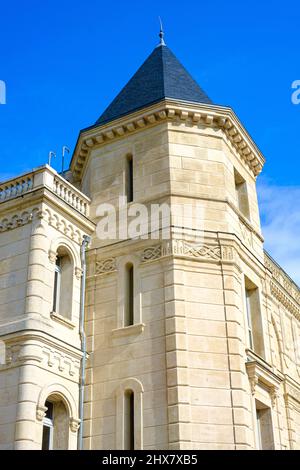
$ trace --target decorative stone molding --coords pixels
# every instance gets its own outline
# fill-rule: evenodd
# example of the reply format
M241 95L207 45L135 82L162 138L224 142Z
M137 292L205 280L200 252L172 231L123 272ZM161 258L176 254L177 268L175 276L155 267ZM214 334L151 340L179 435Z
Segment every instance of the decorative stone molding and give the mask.
M56 312L51 312L50 315L51 319L52 319L58 322L71 329L74 329L76 326L77 325L70 320L61 315Z
M199 258L203 258L215 260L220 260L221 258L221 250L219 246L212 247L207 245L195 245L188 243L184 243L183 248L183 254L192 257Z
M271 292L274 296L278 300L292 313L300 320L300 289L272 259L265 251L265 260L264 258L265 267L272 273L272 277L275 282L271 282ZM292 299L290 301L289 295Z
M79 267L75 267L75 276L77 280L80 280L83 274L83 272L81 268Z
M298 307L293 298L293 302L284 292L283 289L279 286L275 285L275 283L271 282L270 287L271 285L271 293L288 311L294 315L297 320L300 320L300 307Z
M37 410L45 408L44 405L48 397L54 395L62 400L67 408L68 414L71 418L70 423L70 428L72 424L71 420L74 420L74 427L78 421L78 405L77 401L72 394L68 388L59 382L54 383L50 383L42 388L39 395L37 402Z
M6 345L6 362L5 360L6 365L12 365L18 363L20 360L21 345Z
M40 207L34 207L21 212L8 215L0 219L0 233L20 227L30 223L36 220L43 220L49 225L53 227L65 235L72 240L81 245L83 237L83 233L78 228L68 221L56 213L53 212L48 208L42 211ZM53 259L53 255L49 253L49 260Z
M290 384L286 383L286 387L285 385L286 390L285 397L287 401L290 397L291 398L300 404L300 389L296 389L295 387Z
M70 419L70 430L73 432L77 432L80 426L80 420L72 417Z
M43 421L43 420L46 415L47 407L45 406L37 405L36 412L36 419L39 421Z
M48 225L54 228L78 244L82 244L83 233L75 226L66 219L62 217L48 208L43 211L43 218Z
M240 228L242 239L245 243L251 247L253 247L253 240L252 233L244 223L240 221L239 226L240 224Z
M117 270L116 259L117 258L106 258L108 259L98 260L96 262L96 269L95 271L96 275L106 274L109 273L113 272Z
M256 391L256 387L258 383L258 377L254 376L255 377L249 377L250 389L251 389L251 393L254 397Z
M191 105L168 99L156 105L151 106L144 110L133 113L129 116L124 117L102 126L96 126L81 135L77 144L71 164L72 170L76 179L80 179L86 162L93 147L105 144L113 140L161 123L161 122L176 121L179 125L184 122L190 127L194 126L211 127L222 130L232 147L244 162L252 171L256 177L261 171L264 163L264 158L231 109L213 105Z
M15 344L6 344L6 354L5 359L6 357L5 363L0 367L7 368L13 367L29 361L39 362L38 363L42 362L42 358L40 354L40 348L36 345L32 345L30 346L22 344L17 343Z
M142 254L141 260L143 261L141 262L151 261L157 259L159 259L162 255L162 247L161 245L157 245L145 249Z
M52 264L55 264L57 257L57 252L53 251L50 248L48 255L49 259Z
M116 338L120 337L124 337L128 336L141 334L144 330L145 326L145 324L141 323L137 324L136 324L125 327L123 327L112 330L112 336Z
M0 220L0 233L20 227L32 222L32 220L40 218L41 214L40 208L34 207L35 208L28 209L22 212L12 214L8 215Z
M278 392L282 379L272 372L271 368L260 358L253 353L253 352L248 350L247 355L246 370L248 375L250 386L251 392L253 396L256 394L256 389L258 385L262 384L264 388L267 388L269 392L272 405L273 406L275 405Z
M44 359L44 363L47 368L50 368L63 375L67 375L73 377L78 376L80 367L80 361L73 358L69 355L57 350L53 349L49 347L44 347L42 351Z
M183 257L202 259L212 261L234 261L234 249L230 246L225 246L202 244L191 243L184 240L165 241L160 245L156 245L147 248L142 252L141 259L142 262L147 262L156 260L160 258L172 255L177 256L185 256Z

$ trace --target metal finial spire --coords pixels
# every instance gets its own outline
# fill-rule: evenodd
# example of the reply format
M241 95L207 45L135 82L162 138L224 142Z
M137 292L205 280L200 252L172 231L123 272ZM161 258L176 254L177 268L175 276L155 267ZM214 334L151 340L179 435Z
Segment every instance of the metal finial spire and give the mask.
M52 151L50 151L48 155L48 165L51 166L51 163L52 157L56 157L56 153Z
M160 43L159 46L164 46L166 45L164 39L164 33L162 21L160 17L159 16L160 27L160 31L159 35L160 39Z

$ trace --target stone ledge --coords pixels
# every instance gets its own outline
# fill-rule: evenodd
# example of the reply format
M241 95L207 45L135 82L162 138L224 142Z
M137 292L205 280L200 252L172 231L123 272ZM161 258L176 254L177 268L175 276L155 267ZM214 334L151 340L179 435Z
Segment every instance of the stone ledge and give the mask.
M138 323L140 324L130 325L132 326L123 327L112 330L112 336L116 338L118 337L122 337L132 335L136 335L140 334L144 331L145 325L144 323Z
M76 324L72 322L68 319L64 317L56 312L51 312L50 315L51 319L58 322L71 329L74 329L76 326Z

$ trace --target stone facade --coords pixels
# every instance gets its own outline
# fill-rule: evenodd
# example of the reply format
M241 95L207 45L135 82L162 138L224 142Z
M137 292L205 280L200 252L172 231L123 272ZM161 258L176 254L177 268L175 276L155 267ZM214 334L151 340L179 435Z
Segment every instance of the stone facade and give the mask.
M264 251L256 192L256 178L263 166L264 158L230 108L164 100L159 103L81 133L74 153L68 182L47 165L0 186L0 333L5 356L0 367L0 445L2 449L41 449L47 401L53 402L63 417L53 430L63 436L61 448L76 449L78 426L83 425L83 449L127 449L125 393L129 390L134 394L134 449L230 449L237 450L261 448L300 449L300 292L298 287ZM174 209L169 238L102 240L97 237L98 209L100 204L118 205L119 197L125 194L126 157L132 156L134 201L150 208L151 204L167 204ZM79 333L81 278L82 270L80 250L84 234L92 237L87 253L87 271L85 291L85 328L88 352L83 423L78 415L80 368L83 355ZM57 260L60 254L68 254L72 268L72 283L64 291L69 307L67 316L53 310L53 293ZM133 324L124 327L126 290L125 271L129 263L134 269ZM194 229L193 218L186 215L179 221L176 209L187 204L201 205L200 228Z

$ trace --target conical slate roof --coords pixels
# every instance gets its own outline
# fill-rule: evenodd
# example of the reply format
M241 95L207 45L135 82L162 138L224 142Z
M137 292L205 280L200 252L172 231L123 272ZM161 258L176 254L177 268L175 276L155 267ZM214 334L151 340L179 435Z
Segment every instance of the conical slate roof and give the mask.
M212 102L170 50L165 44L159 44L135 74L108 107L96 122L97 125L102 124L115 119L152 104L166 98L202 103L207 104L212 104Z

